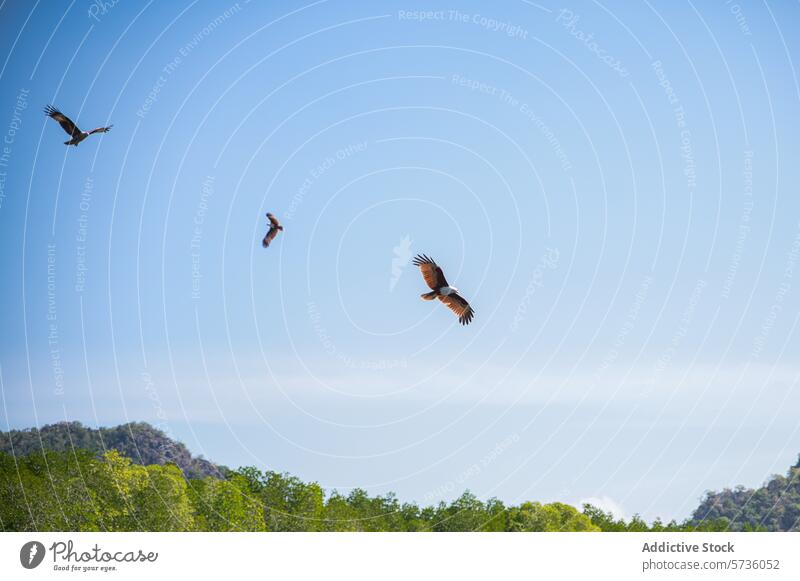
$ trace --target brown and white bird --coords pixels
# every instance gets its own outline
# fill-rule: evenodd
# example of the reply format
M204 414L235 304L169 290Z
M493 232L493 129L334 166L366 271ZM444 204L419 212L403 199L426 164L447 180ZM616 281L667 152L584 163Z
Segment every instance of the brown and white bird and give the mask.
M106 133L111 129L112 125L105 127L99 127L87 132L81 130L67 117L51 105L47 105L44 110L45 114L58 122L64 130L72 138L68 141L64 142L65 145L72 145L76 146L90 135L97 133Z
M419 267L426 283L432 290L421 295L422 300L432 300L437 298L446 305L458 318L459 322L463 325L469 324L473 318L474 311L467 301L458 294L458 289L449 285L440 267L430 258L425 255L417 255L411 263Z
M278 231L282 231L285 229L283 227L276 218L273 214L268 212L266 215L270 222L269 229L262 241L262 246L266 249L277 235Z

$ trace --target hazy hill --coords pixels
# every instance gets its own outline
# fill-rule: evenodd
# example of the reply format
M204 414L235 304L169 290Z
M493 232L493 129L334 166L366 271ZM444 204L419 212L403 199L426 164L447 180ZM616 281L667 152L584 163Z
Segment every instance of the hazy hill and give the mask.
M85 426L78 422L61 422L56 424L47 425L39 429L12 430L8 432L0 432L0 451L16 455L27 455L44 450L65 451L76 449L85 449L99 454L111 449L115 449L135 463L143 465L174 463L181 469L186 477L191 478L210 476L217 478L223 478L220 467L200 457L194 457L185 445L170 438L162 431L145 422L135 422L108 428L93 429Z
M717 492L707 492L700 505L693 513L693 521L725 518L729 523L730 529L735 531L761 529L772 531L800 531L800 457L798 462L788 470L786 476L775 475L761 487L754 489L749 489L742 486Z

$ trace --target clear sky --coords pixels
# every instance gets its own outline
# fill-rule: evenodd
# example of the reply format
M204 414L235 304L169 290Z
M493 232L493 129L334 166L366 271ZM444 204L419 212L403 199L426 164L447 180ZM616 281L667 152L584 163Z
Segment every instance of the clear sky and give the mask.
M216 462L286 471L343 491L355 485L431 504L469 489L484 498L599 503L628 516L685 518L705 490L760 482L791 464L800 452L797 325L800 302L800 177L797 3L585 2L256 2L6 2L0 3L0 220L3 320L0 347L3 430L74 419L92 426L147 420ZM409 258L418 251L433 256L477 311L473 324L463 328L443 305L418 300L426 288ZM112 131L67 149L63 130L40 112L50 102L85 129L113 123ZM268 210L283 220L285 231L268 250L260 248Z

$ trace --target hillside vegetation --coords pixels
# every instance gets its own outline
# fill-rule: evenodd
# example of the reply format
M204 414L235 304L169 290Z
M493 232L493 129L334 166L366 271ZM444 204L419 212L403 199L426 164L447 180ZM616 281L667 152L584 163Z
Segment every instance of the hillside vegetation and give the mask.
M798 530L800 514L800 462L785 476L776 476L758 490L737 489L707 494L690 519L680 523L645 522L637 516L625 521L588 504L581 511L567 504L528 502L508 507L498 499L480 500L468 491L451 502L425 507L399 501L392 493L374 497L359 488L348 493L326 492L315 482L308 483L290 475L248 467L232 470L192 456L185 447L146 423L91 430L75 422L0 434L0 529L7 531L593 531Z
M738 531L755 530L784 531L800 531L800 457L798 462L788 470L786 476L778 475L772 477L761 488L749 489L742 486L717 492L707 492L700 504L693 514L693 520L713 519L723 519L729 523L730 530Z
M99 454L112 449L116 450L137 464L146 465L154 464L158 465L173 464L180 468L186 478L199 478L207 476L222 478L222 472L218 466L200 457L193 457L185 445L167 436L164 432L144 422L127 423L116 427L93 429L85 426L79 422L60 422L37 429L15 430L8 432L0 432L0 451L19 456L25 456L35 452L50 451L67 451L75 449L87 450Z

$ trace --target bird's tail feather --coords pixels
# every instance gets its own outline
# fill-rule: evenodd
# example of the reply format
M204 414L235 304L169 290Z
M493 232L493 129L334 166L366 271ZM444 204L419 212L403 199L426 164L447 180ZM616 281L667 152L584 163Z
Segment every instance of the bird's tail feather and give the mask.
M430 291L432 292L425 293L420 296L424 300L429 300L427 301L433 300L435 299L437 295L437 291Z

